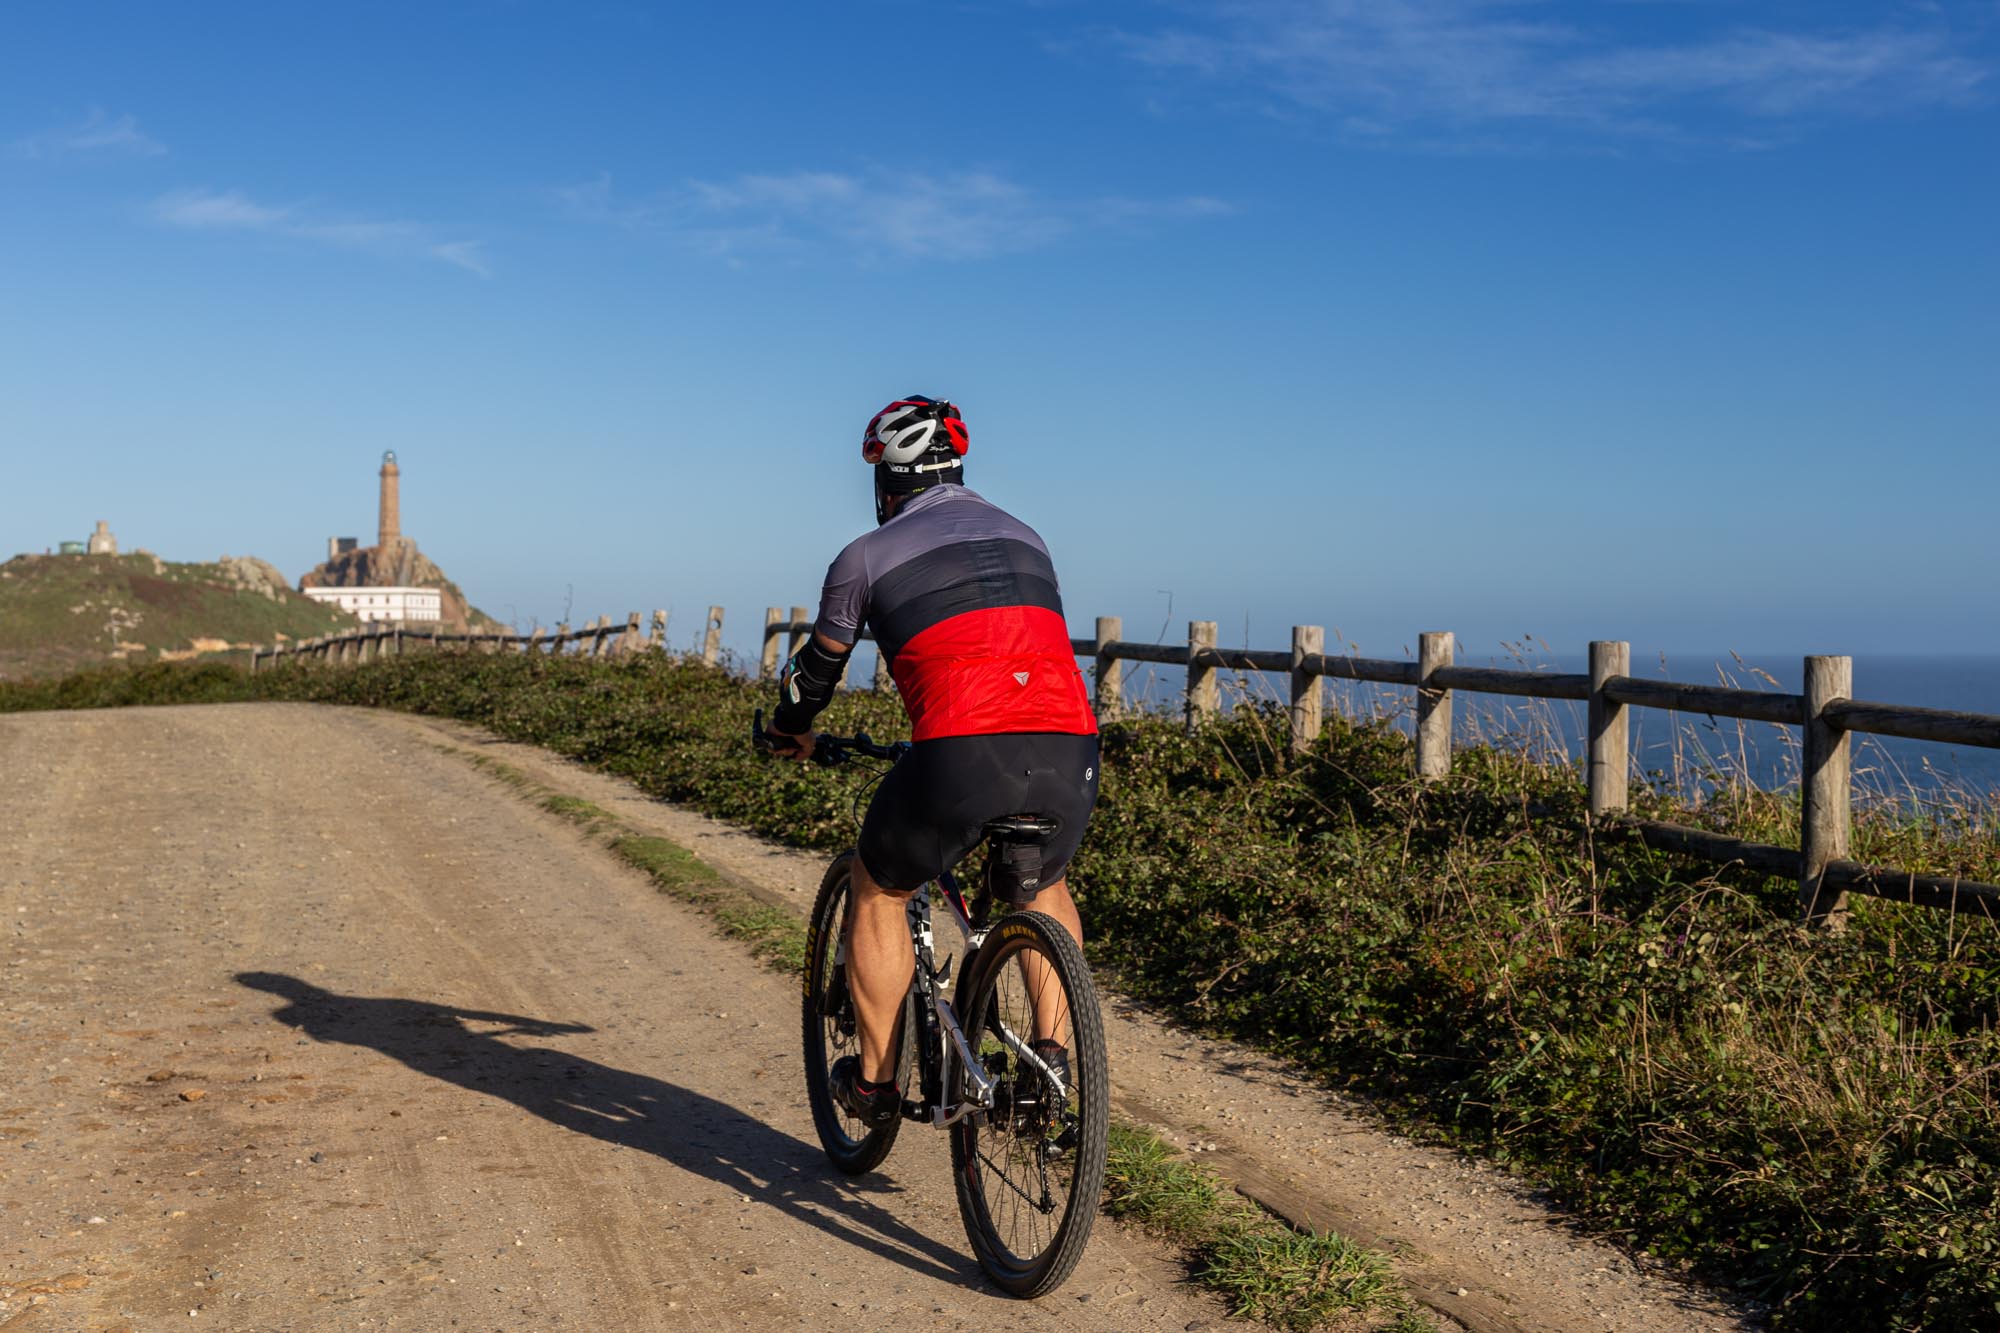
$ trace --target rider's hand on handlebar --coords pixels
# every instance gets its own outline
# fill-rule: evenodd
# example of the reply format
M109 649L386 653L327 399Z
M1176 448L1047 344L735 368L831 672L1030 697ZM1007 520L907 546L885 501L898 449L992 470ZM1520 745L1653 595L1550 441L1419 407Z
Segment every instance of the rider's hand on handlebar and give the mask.
M811 732L795 735L781 732L773 728L765 728L764 736L772 743L772 752L775 756L803 762L812 759L816 740L816 733Z

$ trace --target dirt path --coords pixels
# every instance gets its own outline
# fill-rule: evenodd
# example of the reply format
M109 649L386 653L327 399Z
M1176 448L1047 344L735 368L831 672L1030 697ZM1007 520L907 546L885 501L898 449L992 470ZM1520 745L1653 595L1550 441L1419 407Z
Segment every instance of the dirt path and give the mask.
M883 1173L849 1185L826 1170L800 1102L795 990L559 822L514 800L408 720L294 706L244 706L0 718L0 918L0 1324L12 1329L620 1329L809 1327L1186 1329L1224 1322L1155 1246L1103 1223L1079 1274L1054 1297L1027 1306L990 1295L964 1250L942 1136L910 1134Z
M1194 1036L1146 1008L1112 995L1108 1027L1115 1101L1122 1112L1204 1156L1241 1188L1295 1221L1336 1230L1399 1254L1399 1270L1420 1300L1478 1333L1718 1333L1752 1326L1729 1304L1632 1260L1571 1227L1542 1199L1505 1173L1384 1132L1358 1108L1273 1059L1242 1045ZM787 848L691 811L654 801L620 780L582 768L535 747L502 742L472 726L374 713L370 725L503 762L544 784L611 809L624 821L674 840L769 898L807 913L824 867L823 855Z

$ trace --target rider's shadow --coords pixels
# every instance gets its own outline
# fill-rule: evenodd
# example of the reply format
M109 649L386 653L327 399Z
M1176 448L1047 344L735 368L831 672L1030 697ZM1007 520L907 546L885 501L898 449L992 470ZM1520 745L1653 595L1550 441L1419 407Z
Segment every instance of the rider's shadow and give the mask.
M371 1048L429 1076L510 1102L559 1126L628 1148L647 1152L846 1240L948 1281L977 1287L979 1270L965 1257L914 1229L880 1206L836 1185L819 1149L723 1103L671 1083L548 1049L513 1045L502 1037L548 1037L590 1032L590 1027L399 998L342 995L279 972L242 972L235 980L289 1001L272 1016L318 1040ZM474 1031L467 1023L503 1025L496 1031Z

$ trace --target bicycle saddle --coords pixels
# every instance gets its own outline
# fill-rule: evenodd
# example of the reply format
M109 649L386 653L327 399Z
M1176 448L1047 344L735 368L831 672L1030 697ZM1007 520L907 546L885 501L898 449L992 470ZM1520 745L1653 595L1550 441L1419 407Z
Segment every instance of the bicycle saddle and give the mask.
M1038 815L1018 814L1003 817L989 821L983 826L986 836L1004 843L1044 842L1054 837L1061 827L1060 821Z

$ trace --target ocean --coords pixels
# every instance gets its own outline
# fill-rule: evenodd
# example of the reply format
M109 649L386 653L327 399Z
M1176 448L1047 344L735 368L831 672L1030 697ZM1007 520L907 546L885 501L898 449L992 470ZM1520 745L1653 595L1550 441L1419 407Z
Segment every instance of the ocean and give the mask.
M1630 710L1634 759L1642 769L1682 784L1698 783L1713 772L1747 776L1759 786L1776 789L1797 783L1798 728L1637 708ZM1853 740L1857 799L1879 796L1936 801L1961 793L2000 798L2000 751L1858 734ZM2000 715L2000 656L1870 655L1854 658L1854 697L1875 702ZM1543 701L1459 692L1454 699L1455 740L1461 745L1490 739L1579 757L1583 747L1586 708L1581 702ZM1802 688L1803 656L1676 653L1634 659L1635 677L1796 693ZM1408 688L1330 681L1329 708L1353 717L1388 716L1407 731L1414 697ZM1177 668L1127 664L1127 696L1150 707L1179 708L1185 675ZM1526 661L1460 651L1458 665L1582 673L1588 669L1583 656L1553 655ZM1282 677L1220 672L1226 706L1245 699L1282 700L1288 686Z

